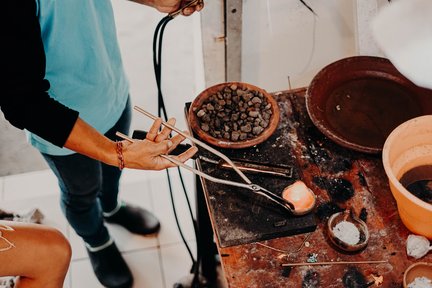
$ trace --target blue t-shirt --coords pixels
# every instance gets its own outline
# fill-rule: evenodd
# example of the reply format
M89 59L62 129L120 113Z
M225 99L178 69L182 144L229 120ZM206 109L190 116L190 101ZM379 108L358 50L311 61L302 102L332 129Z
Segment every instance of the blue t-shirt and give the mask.
M51 85L49 92L50 96L72 109L79 111L81 118L102 133L107 132L119 119L127 102L129 86L123 67L116 31L112 6L110 0L63 0L59 1L47 0L36 0L38 7L38 15L46 57L46 77ZM52 155L67 155L75 152L64 148L60 148L46 141L34 134L28 133L29 142L41 152Z

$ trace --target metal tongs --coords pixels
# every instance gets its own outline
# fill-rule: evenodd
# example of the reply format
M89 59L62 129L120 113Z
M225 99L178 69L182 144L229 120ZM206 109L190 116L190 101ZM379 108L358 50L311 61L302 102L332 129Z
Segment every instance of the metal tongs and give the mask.
M295 215L295 206L290 202L276 194L252 182L227 156L199 140L185 133L169 123L162 121L162 125L176 132L197 145L203 148L224 160L229 164L246 183L241 183L218 178L214 177L187 165L182 162L177 160L169 155L161 154L160 156L172 162L177 165L190 171L210 181L242 188L246 188L253 191L255 193L263 196L277 204ZM137 106L135 106L134 109L150 118L154 120L159 118ZM121 133L117 132L118 136L133 143L134 139L133 139Z

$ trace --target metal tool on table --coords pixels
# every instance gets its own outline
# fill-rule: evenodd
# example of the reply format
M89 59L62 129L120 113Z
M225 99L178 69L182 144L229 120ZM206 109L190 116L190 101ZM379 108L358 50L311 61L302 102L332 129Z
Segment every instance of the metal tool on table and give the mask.
M287 165L280 165L282 164L274 165L264 164L242 159L231 159L237 168L243 172L249 174L263 174L278 177L287 178L291 179L293 175L293 166ZM200 154L199 150L192 158L194 160L198 159L207 163L213 164L220 168L226 169L233 170L233 168L230 164L223 160L219 160L210 158ZM170 155L179 155L187 150L193 146L189 144L180 143L174 150L170 152ZM134 139L145 139L148 131L138 130L134 130L132 137Z
M266 165L258 163L247 161L240 160L242 161L231 160L242 172L254 174L265 174L273 176L281 177L286 178L292 178L293 174L293 166L282 166ZM233 169L230 164L222 160L218 161L198 154L197 158L208 163L214 164L221 168L228 169Z
M169 123L163 121L162 125L171 129L189 140L199 146L219 157L232 167L243 180L246 183L241 183L217 178L189 166L180 161L177 160L171 156L162 154L160 156L172 162L177 165L186 169L212 182L243 188L251 190L255 193L263 196L287 210L296 216L295 206L290 202L276 194L252 182L227 156L199 140L185 133ZM150 118L154 120L159 118L137 106L135 106L134 109ZM117 136L132 142L135 140L121 133L117 132Z

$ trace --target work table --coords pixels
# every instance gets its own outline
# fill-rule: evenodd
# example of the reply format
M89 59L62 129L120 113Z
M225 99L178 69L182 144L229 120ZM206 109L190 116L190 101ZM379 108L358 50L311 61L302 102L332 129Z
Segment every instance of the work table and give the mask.
M327 138L313 125L306 111L304 95L305 89L272 93L278 104L281 117L276 132L264 142L253 147L239 150L219 149L229 157L241 160L251 160L264 164L279 164L292 168L292 178L283 178L275 176L250 175L251 181L272 191L281 193L284 188L297 180L302 180L317 196L317 205L313 212L304 216L292 216L260 196L231 187L198 178L197 195L198 203L204 200L207 208L198 207L198 217L203 218L203 213L208 213L226 281L229 287L370 287L377 287L374 281L382 276L382 287L402 287L403 272L412 263L421 261L432 262L432 253L419 260L406 256L406 239L410 233L401 222L394 199L390 191L380 156L357 152L341 147ZM367 224L370 235L369 244L361 251L348 253L338 249L329 241L325 226L329 215L349 208ZM233 180L239 178L233 171L214 168L216 165L197 160L197 168L213 176ZM282 267L283 263L361 261L387 260L387 263L373 264L355 264ZM205 239L200 244L203 257L208 257L207 245Z

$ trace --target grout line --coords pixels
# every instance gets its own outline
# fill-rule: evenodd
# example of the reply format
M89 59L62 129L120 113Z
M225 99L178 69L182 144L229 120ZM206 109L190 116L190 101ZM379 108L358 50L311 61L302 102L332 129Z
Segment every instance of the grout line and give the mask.
M73 261L71 261L70 264L68 271L68 281L67 281L69 285L69 288L73 288L72 273L72 268L73 270L72 265Z
M4 177L0 177L0 198L3 202L4 200L4 184L5 180L4 182Z
M3 201L14 202L26 202L31 203L33 199L34 200L48 198L54 198L59 199L59 195L57 194L45 194L47 195L42 195L26 198L8 199L6 199L8 200L2 199ZM39 207L34 207L37 208Z
M157 252L159 260L159 267L161 272L162 284L163 287L167 287L166 279L165 270L163 267L163 260L161 247L159 241L159 236L157 241L158 243L158 245Z
M156 246L158 258L159 258L159 267L161 275L162 283L162 287L166 288L167 287L165 271L163 267L163 259L162 255L160 237L158 233L156 240L157 246ZM151 201L152 210L154 211L155 209L155 198L151 183L152 179L148 179L146 182L149 192L150 201Z
M9 178L26 177L33 177L34 175L48 173L48 174L53 173L49 168L45 168L47 169L43 169L31 171L20 173L13 174L2 176L2 178Z

